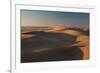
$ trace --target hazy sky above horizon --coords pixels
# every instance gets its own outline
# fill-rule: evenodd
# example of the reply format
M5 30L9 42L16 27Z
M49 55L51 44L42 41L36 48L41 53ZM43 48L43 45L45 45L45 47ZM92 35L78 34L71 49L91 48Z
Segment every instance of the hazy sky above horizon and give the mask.
M22 28L24 26L34 26L32 27L37 26L58 26L71 27L75 27L88 28L89 26L89 13L85 13L71 12L65 12L51 11L46 11L32 10L21 10L21 24Z

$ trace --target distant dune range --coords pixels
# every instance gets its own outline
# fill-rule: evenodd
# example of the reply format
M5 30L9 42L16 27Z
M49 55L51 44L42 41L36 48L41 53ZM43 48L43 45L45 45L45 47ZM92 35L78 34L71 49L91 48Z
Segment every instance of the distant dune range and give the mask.
M56 26L54 27L21 27L21 62L35 62L50 61L54 61L71 60L85 60L89 59L89 29L86 30L77 28L68 28Z

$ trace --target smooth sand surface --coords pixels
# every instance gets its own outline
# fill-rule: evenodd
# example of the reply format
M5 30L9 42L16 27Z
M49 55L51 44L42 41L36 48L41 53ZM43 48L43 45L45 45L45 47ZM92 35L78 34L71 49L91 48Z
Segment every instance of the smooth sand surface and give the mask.
M49 29L50 28L46 29L45 27L44 31L42 26L42 30L40 27L38 31L38 28L35 28L37 29L32 28L28 30L28 29L23 30L21 34L21 62L35 62L50 61L54 61L71 60L85 60L89 59L89 35L87 35L83 33L80 31L78 31L74 29L68 29L64 30L63 31L64 27L60 28L61 27L54 27L53 29L53 27Z
M58 27L60 28L56 28L53 30L48 31L50 30L47 31L50 32L60 32L72 35L73 36L77 36L76 42L79 42L75 44L72 45L76 46L74 45L79 46L83 46L79 48L82 50L82 51L84 55L83 57L84 61L85 59L89 59L89 36L84 34L81 34L81 32L73 30L68 30L70 29L62 31L63 28L62 28Z

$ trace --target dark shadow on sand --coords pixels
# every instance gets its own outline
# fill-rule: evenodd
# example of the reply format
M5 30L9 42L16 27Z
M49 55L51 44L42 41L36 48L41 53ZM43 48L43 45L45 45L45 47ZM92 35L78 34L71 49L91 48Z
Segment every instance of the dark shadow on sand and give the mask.
M32 32L24 34L25 35L29 34L33 35L33 37L21 40L21 61L22 63L31 62L40 62L53 61L57 61L72 60L81 60L83 56L83 52L80 50L79 46L71 46L76 43L76 41L75 43L76 38L75 36L67 35L69 34L59 33L48 32L38 31L40 32L35 31L33 32ZM45 50L42 50L43 49Z

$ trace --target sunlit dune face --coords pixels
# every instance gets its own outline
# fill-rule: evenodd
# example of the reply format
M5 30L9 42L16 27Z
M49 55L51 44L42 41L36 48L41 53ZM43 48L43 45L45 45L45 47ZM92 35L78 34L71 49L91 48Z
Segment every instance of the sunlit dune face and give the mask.
M24 29L20 31L22 32L20 33L26 33L34 31L31 29Z
M84 54L83 59L89 59L89 36L83 35L79 36L76 40L76 41L80 41L81 42L78 44L83 46L79 48L83 51Z
M74 46L80 46L80 48L82 51L84 55L83 58L84 60L89 59L89 36L85 35L81 35L77 37L76 42L79 42L73 45Z
M80 32L73 30L66 30L62 32L68 34L69 34L73 36L77 36L80 35Z
M22 34L21 37L21 39L27 39L32 37L34 36L29 34L27 35Z
M87 41L88 42L89 37L84 35L80 36L76 39L76 41L80 41L84 43L85 45Z
M64 27L59 26L55 26L54 25L53 30L58 31L62 29L64 29Z
M63 29L65 28L61 26L54 26L52 27L50 28L52 29L45 31L48 32L59 32Z

